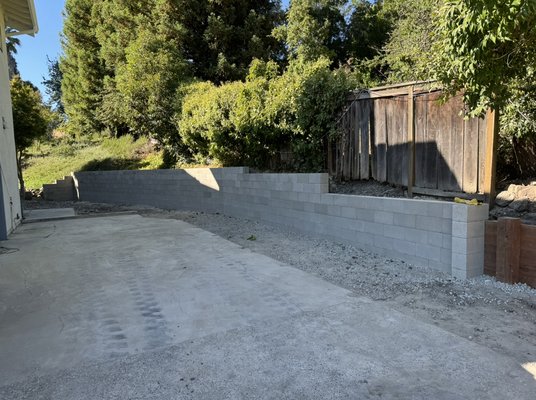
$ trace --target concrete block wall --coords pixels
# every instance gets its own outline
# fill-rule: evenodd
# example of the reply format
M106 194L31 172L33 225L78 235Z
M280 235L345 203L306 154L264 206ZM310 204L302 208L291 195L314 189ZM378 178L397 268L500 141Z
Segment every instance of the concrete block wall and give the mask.
M219 212L229 215L263 221L355 245L387 256L399 258L414 264L431 267L461 278L471 277L483 274L484 234L484 222L487 218L488 205L474 206L437 201L370 197L328 193L328 174L263 174L249 173L247 168L200 169L153 171L112 171L75 173L75 181L79 198L86 201L128 204L148 205L168 209Z
M45 200L52 201L74 201L77 197L75 189L74 180L73 176L67 176L62 179L57 181L53 184L43 184L43 196Z

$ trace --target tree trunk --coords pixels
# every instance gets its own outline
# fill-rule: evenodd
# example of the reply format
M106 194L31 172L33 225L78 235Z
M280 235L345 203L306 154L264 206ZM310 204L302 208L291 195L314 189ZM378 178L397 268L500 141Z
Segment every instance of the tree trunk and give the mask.
M23 176L22 163L22 156L23 156L22 152L17 152L17 158L16 156L17 162L18 177L20 185L20 193L21 201L24 201L25 197L25 185Z

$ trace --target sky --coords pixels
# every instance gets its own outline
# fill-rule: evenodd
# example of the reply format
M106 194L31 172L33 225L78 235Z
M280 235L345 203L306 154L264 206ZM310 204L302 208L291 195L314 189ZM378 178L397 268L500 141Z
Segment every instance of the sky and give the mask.
M26 36L20 36L21 42L16 58L22 79L30 81L39 88L45 97L44 88L42 84L43 78L48 75L47 56L51 59L58 58L61 53L60 34L62 29L63 21L62 11L66 0L35 0L36 9L39 27L39 31L35 37ZM289 0L282 0L285 9L288 5Z
M36 10L39 28L39 32L33 37L26 35L20 36L21 44L15 57L17 61L18 66L22 79L30 81L39 87L44 96L44 89L42 84L43 78L48 75L47 60L47 56L51 59L55 59L61 54L60 35L62 28L63 20L62 13L65 1L63 0L35 0Z

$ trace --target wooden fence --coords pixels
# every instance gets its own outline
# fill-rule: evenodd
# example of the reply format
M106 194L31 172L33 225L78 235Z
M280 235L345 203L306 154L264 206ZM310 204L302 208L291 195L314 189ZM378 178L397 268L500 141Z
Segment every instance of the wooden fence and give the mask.
M512 218L502 218L497 221L486 221L485 246L484 273L491 276L496 276L498 280L508 283L523 283L536 288L536 226L522 224L520 219Z
M494 152L496 133L496 114L490 111L485 118L463 119L463 103L461 97L454 97L444 104L439 103L441 91L432 89L427 84L408 84L372 89L355 93L349 98L347 108L339 120L341 137L329 144L328 167L331 175L344 180L361 180L370 179L408 187L408 191L429 194L440 194L444 192L491 193L494 177L494 158L486 156Z

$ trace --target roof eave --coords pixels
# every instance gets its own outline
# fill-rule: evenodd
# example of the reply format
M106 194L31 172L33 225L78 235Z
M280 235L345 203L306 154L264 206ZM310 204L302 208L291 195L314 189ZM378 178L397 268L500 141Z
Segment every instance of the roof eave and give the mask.
M36 12L35 7L34 0L27 0L28 8L32 25L33 26L29 29L17 30L5 33L6 37L9 37L21 35L27 35L34 36L39 30Z

